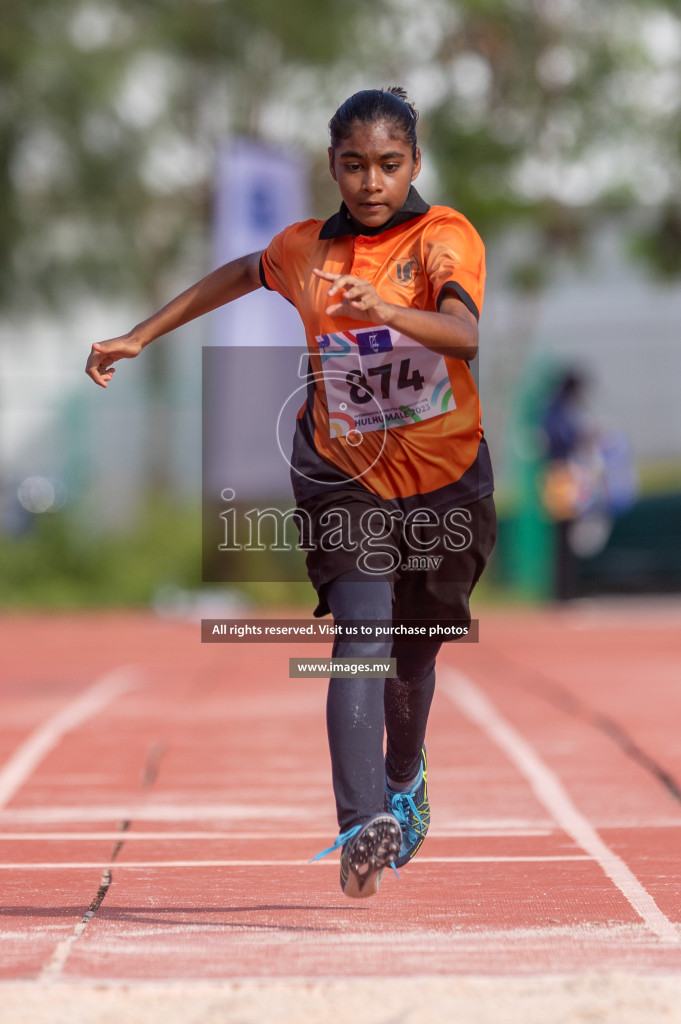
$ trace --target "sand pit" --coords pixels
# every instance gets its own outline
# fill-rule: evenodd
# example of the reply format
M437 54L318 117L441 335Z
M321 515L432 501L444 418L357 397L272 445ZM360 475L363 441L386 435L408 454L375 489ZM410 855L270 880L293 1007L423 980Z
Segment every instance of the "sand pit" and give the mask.
M369 1019L374 1024L434 1024L441 1021L462 1024L674 1024L681 1021L681 977L611 974L529 978L442 978L422 977L349 981L251 982L218 984L138 985L66 985L37 987L31 984L4 984L0 989L0 1021L4 1024L176 1024L325 1024L335 1020Z

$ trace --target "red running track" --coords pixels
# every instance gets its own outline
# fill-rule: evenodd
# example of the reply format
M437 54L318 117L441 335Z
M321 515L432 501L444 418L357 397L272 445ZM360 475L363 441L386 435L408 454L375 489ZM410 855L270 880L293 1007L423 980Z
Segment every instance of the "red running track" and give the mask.
M288 679L289 656L327 656L324 645L200 645L198 624L163 621L147 614L5 617L0 628L3 715L0 725L0 981L92 982L435 975L534 975L585 971L678 972L681 967L681 690L681 603L583 605L565 610L483 613L478 645L448 645L442 654L428 740L433 828L418 858L395 878L390 872L375 900L349 902L339 890L337 859L306 863L336 835L324 727L324 682Z

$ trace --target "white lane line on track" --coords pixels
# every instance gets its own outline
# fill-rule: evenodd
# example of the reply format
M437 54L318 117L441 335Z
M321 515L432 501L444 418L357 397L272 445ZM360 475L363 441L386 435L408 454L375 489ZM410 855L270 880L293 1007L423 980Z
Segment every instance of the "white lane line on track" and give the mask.
M159 805L141 801L115 805L15 808L0 812L0 825L7 823L39 824L72 822L79 823L103 821L108 822L124 820L173 822L183 821L196 822L213 821L222 822L234 820L240 822L265 818L273 820L285 819L289 821L300 817L300 805L290 806L257 804L245 805L198 805L192 802L194 797L188 793L184 803ZM216 786L225 780L216 780Z
M233 804L219 804L203 805L195 803L192 795L187 794L183 803L154 803L144 800L122 804L74 805L0 809L0 827L10 824L17 825L78 824L132 820L139 822L189 822L195 825L208 822L224 825L228 820L243 823L265 819L276 821L286 819L290 830L292 822L299 822L302 828L310 819L310 814L327 815L330 827L335 827L335 821L329 816L328 801L309 807L301 815L301 805ZM533 833L538 830L549 831L554 830L554 823L543 819L476 819L457 819L456 826L443 825L441 834L458 834L471 831L489 833L520 834L529 830ZM671 823L678 827L678 816ZM216 780L217 787L224 780Z
M529 743L498 711L490 699L469 679L459 672L444 667L440 672L442 690L472 722L476 724L508 757L527 781L538 799L560 827L588 854L597 862L603 871L654 934L665 942L681 944L681 933L665 915L625 862L607 846L587 819L577 808L559 778L544 762Z
M329 829L309 834L305 828L312 814L327 818L331 829L336 826L329 814L328 801L308 809L301 816L301 805L251 805L247 807L236 805L199 805L192 803L192 797L188 795L184 804L153 804L142 801L135 803L111 805L36 806L29 808L13 807L0 811L0 829L9 826L83 825L131 820L139 824L155 822L175 825L181 822L207 826L212 824L224 830L227 822L248 823L252 820L277 822L285 817L289 830L296 821L300 823L300 831L296 830L296 835L310 834L327 836ZM499 835L503 836L549 834L556 831L555 821L544 818L523 820L469 819L458 817L456 826L448 824L429 834L450 837L462 835ZM653 817L646 822L646 828L679 829L681 822L678 815L667 817ZM601 827L613 829L631 827L630 818L618 818L609 809ZM269 834L265 830L252 833L257 837Z
M133 668L125 666L105 674L36 729L17 749L0 770L0 807L5 806L30 777L41 762L59 743L65 734L73 730L105 708L119 696L136 686L137 682Z
M0 833L0 843L4 841L21 842L27 841L66 842L120 841L123 837L126 843L133 841L217 841L221 842L236 841L251 841L275 843L284 841L328 839L330 830L315 832L234 833L224 832L144 832L126 831L124 835L119 830L96 832L16 832ZM429 833L429 839L472 838L534 838L554 835L556 830L512 831L453 831L442 830Z
M116 872L126 869L197 868L294 866L309 865L310 859L222 859L218 860L115 861ZM487 856L419 857L419 863L507 863L589 861L593 858L585 853L573 855L543 856ZM22 871L59 870L72 870L83 869L92 870L113 869L114 865L109 862L96 861L92 862L40 862L0 863L0 870ZM324 861L315 862L315 869L317 864L338 867L337 859L331 858Z
M132 666L122 666L103 675L32 732L13 754L0 770L0 808L6 805L28 780L45 757L58 746L65 735L77 728L109 706L115 699L139 685L137 674ZM89 910L68 938L58 944L53 955L42 970L38 982L54 981L61 973L74 943L78 940L94 914L94 910ZM106 865L100 881L100 889L107 878L110 884L110 870ZM23 870L19 866L14 870Z
M57 981L63 971L70 956L73 946L81 936L96 913L96 909L91 906L69 936L58 943L51 957L45 964L37 980L38 985ZM108 868L103 871L100 884L108 887L111 883L111 874Z

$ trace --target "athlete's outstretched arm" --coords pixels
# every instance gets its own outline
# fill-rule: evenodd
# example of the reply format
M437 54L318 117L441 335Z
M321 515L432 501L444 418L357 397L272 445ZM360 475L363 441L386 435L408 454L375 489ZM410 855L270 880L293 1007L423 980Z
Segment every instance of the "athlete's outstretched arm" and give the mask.
M437 353L452 358L472 360L478 352L478 322L472 312L455 296L447 294L442 301L438 312L401 307L384 301L370 282L348 275L339 275L316 269L314 274L332 283L327 296L331 299L338 294L340 299L326 308L327 315L343 316L392 327Z
M128 334L93 345L86 366L86 372L96 384L106 388L114 373L113 363L122 358L134 358L153 340L212 310L254 290L261 286L259 273L260 251L239 258L222 266L205 277L173 299L160 310L134 328Z

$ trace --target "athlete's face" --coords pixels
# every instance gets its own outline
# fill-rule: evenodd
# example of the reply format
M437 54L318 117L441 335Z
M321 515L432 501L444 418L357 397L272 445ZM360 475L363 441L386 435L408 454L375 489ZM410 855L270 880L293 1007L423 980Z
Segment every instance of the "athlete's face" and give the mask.
M414 157L410 144L402 138L397 128L390 122L367 124L356 122L350 136L339 143L335 149L329 147L329 160L331 175L338 184L342 198L352 216L363 225L373 228L382 227L403 206L412 182L420 172L421 158L418 148Z

